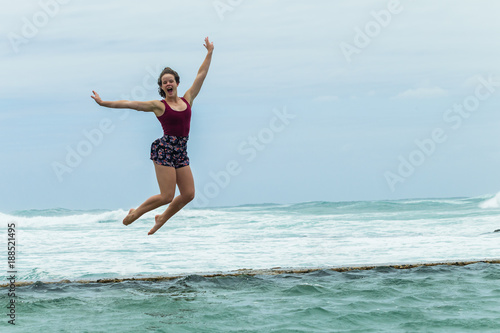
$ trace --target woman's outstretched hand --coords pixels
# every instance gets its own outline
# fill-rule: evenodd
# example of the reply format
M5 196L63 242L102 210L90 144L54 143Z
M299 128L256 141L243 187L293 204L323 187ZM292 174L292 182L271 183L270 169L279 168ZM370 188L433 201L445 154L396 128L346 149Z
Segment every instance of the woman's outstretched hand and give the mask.
M209 38L207 36L205 39L205 43L204 45L208 52L212 52L214 49L214 47L213 42L209 42Z
M102 101L103 102L99 95L100 94L98 94L94 91L92 91L94 95L95 96L91 96L91 98L93 98L96 102L97 104L102 105Z

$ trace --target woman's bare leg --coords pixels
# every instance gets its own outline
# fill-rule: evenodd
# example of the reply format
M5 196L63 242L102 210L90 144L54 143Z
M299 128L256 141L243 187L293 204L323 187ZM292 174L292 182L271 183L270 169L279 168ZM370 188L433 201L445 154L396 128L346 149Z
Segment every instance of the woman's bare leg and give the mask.
M162 214L156 215L155 220L155 224L151 230L149 231L148 235L154 234L168 220L187 204L194 199L195 188L194 185L194 181L191 170L189 166L187 166L176 169L176 179L180 194L176 197L173 200Z
M123 225L129 225L139 218L145 213L167 204L171 202L175 194L176 176L175 168L161 165L154 163L158 183L160 189L160 193L149 198L136 209L131 209L123 221Z

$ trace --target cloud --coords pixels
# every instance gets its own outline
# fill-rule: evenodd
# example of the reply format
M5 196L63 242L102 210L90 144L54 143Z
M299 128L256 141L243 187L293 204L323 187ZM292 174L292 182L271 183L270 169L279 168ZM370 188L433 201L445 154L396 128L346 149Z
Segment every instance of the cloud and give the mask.
M419 88L409 89L401 93L400 92L397 96L393 97L397 99L416 98L431 98L445 96L447 95L447 91L444 89L440 87L434 86L436 87L423 87Z
M313 99L314 102L331 102L339 100L339 98L338 96L330 95L322 95L324 96L319 96Z
M462 87L465 88L470 89L474 89L479 83L480 85L479 77L480 79L480 75L475 75L465 79L462 84Z

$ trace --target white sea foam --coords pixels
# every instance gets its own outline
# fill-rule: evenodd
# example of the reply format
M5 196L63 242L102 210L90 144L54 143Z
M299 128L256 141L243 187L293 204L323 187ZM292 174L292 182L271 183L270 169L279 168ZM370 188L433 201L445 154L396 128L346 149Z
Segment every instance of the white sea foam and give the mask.
M43 227L54 225L83 224L96 223L106 221L123 219L126 215L125 210L114 210L116 211L97 212L99 213L87 212L75 212L57 216L48 215L48 216L41 215L23 214L18 215L16 214L6 214L0 213L0 222L5 223L13 222L20 225L24 228L29 227L34 227L38 226Z
M290 207L258 206L237 208L185 209L180 212L152 237L146 235L154 223L154 216L164 209L152 211L130 226L124 227L121 221L126 214L126 210L80 212L76 211L30 211L12 214L0 214L0 222L16 222L17 228L19 257L19 278L27 280L74 279L103 276L158 275L232 270L246 268L337 266L434 261L500 258L498 243L499 233L492 232L500 227L497 210L483 211L477 205L483 199L463 200L463 205L450 205L443 201L436 206L424 201L407 206L400 203L374 202L358 203L362 210L353 209L350 205L343 208L336 204L314 203ZM0 252L0 260L6 260L5 253ZM395 210L392 204L400 207Z
M479 204L479 207L484 209L495 208L499 208L500 206L500 192L493 197L484 201Z

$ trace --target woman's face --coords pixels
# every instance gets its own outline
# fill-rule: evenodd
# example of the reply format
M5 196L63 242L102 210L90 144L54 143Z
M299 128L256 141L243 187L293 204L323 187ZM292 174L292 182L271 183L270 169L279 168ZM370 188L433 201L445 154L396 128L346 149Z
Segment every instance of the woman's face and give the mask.
M162 78L162 89L165 93L167 97L171 97L176 95L177 91L177 87L178 85L173 74L164 74Z

